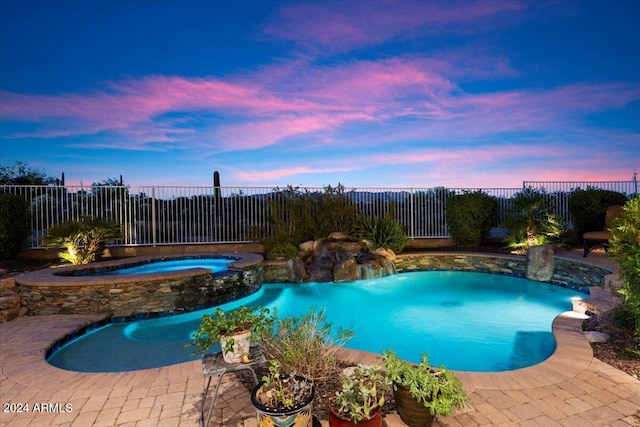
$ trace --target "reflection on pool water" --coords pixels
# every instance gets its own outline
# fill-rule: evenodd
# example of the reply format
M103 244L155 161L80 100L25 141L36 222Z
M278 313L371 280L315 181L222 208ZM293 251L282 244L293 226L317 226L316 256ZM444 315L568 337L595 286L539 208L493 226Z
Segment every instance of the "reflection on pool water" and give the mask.
M552 285L507 276L464 272L412 272L378 279L346 283L265 284L259 292L220 307L226 310L244 305L276 307L280 317L306 313L310 307L325 308L327 319L336 327L353 325L356 335L346 347L378 353L386 349L393 349L400 357L417 362L425 350L434 366L444 364L451 369L465 371L504 371L540 363L554 352L555 344L551 331L552 320L560 313L572 309L571 298L585 296L578 292ZM121 371L150 368L193 360L199 357L184 347L204 314L215 310L210 309L181 315L147 320L109 324L78 338L54 352L48 359L51 364L65 369L89 372Z
M113 275L157 273L162 272L177 271L195 268L201 268L208 269L215 273L228 270L227 265L235 260L231 259L217 258L183 258L181 259L162 261L151 261L128 267L122 267L111 270L100 270L96 271L90 270L81 270L73 271L74 275Z

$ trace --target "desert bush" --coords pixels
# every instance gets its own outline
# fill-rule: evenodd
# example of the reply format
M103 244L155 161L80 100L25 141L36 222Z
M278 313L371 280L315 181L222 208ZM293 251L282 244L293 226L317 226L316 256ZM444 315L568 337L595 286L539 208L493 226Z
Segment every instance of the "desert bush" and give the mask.
M317 381L325 380L336 375L340 369L336 355L340 348L354 336L354 332L351 326L347 328L340 327L334 333L332 324L327 322L324 309L311 308L306 314L277 319L273 324L273 330L262 333L260 339L264 346L265 355L269 359L277 361L283 372L295 372L303 377Z
M628 199L624 194L617 192L589 187L585 190L579 189L573 191L569 197L568 206L574 229L577 235L581 237L585 232L603 230L605 225L605 219L607 207L614 205L624 205Z
M24 245L31 232L30 223L30 219L29 204L24 198L10 194L2 193L0 196L0 259L9 259L14 257Z
M84 264L99 260L107 242L124 238L120 226L116 222L88 216L84 216L77 220L72 220L47 228L45 237L43 241L46 247L57 249L58 248L65 248L65 251L58 254L61 260L75 264Z
M624 205L622 215L614 220L612 224L610 246L610 253L618 262L620 266L619 272L623 285L620 292L623 298L623 304L631 314L635 323L634 328L635 332L636 344L640 343L640 195Z
M406 233L402 225L389 215L383 217L375 218L360 214L357 219L352 233L350 237L354 240L367 240L375 248L381 248L390 249L399 254L404 248L408 240Z
M499 206L495 198L480 191L475 192L467 192L457 195L450 195L447 200L446 218L450 234L457 244L464 245L478 245L484 242L488 236L492 226L497 217Z

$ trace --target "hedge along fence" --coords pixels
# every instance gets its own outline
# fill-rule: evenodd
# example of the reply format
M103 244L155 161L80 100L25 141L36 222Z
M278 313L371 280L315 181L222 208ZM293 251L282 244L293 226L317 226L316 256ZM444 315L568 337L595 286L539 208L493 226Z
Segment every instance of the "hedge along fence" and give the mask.
M5 185L0 187L0 193L14 194L24 199L29 205L31 230L26 247L41 249L43 236L48 227L87 215L116 221L123 227L124 239L117 244L132 245L166 245L208 243L238 243L255 241L256 230L272 233L268 205L277 208L285 193L293 191L319 195L325 194L327 188L311 187L280 188L262 187L115 186L15 186ZM456 189L438 188L371 188L342 188L339 193L357 208L358 212L375 217L390 215L402 225L410 239L450 237L446 216L448 196L480 191L495 198L499 206L498 214L492 225L496 226L504 220L512 196L523 188ZM550 191L551 183L537 183L539 189L554 201L557 215L569 222L568 202L571 192L566 190ZM617 182L619 190L630 196L634 190L634 182ZM596 186L604 183L590 183Z

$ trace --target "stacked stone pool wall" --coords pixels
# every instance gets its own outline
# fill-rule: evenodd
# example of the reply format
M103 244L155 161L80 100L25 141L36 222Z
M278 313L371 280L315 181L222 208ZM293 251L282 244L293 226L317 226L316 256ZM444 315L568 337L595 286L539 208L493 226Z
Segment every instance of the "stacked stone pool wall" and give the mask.
M212 274L210 270L200 268L178 271L137 275L102 276L96 275L70 276L71 271L82 269L110 269L116 266L127 266L149 260L165 260L185 258L167 256L159 257L139 257L93 264L89 267L85 266L64 267L59 269L45 269L26 274L16 279L16 285L29 315L64 314L97 314L108 313L115 317L128 317L158 313L176 313L190 311L214 306L243 297L259 290L264 278L264 270L262 264L262 256L254 254L225 254L213 253L198 255L202 257L229 257L233 259L228 271Z
M468 253L421 253L417 254L400 254L395 261L397 272L426 271L463 271L510 275L525 278L526 264L526 258L522 256L502 255L491 255ZM554 275L549 282L558 285L587 293L589 288L593 286L605 286L605 276L612 272L608 269L582 262L554 257Z

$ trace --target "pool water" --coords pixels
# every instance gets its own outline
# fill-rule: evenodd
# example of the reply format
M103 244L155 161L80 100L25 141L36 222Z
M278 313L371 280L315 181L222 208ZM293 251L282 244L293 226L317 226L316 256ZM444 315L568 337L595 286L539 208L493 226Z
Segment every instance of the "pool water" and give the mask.
M257 293L220 307L226 310L244 305L276 307L280 317L306 313L310 307L325 308L328 321L335 327L353 325L356 335L346 346L350 348L379 353L392 348L402 358L417 362L423 352L428 352L430 363L461 371L506 371L536 364L551 356L556 346L551 331L552 320L559 314L572 309L571 297L585 297L581 293L557 286L501 275L447 271L405 273L378 279L346 283L266 284ZM184 347L203 315L216 308L186 314L147 320L110 324L78 338L54 352L48 359L52 365L65 369L89 372L122 371L157 367L200 358Z
M184 270L194 268L202 268L209 269L214 273L227 270L227 264L234 261L229 259L211 258L187 258L175 260L150 262L130 267L116 269L98 273L100 275L142 274L163 272Z

